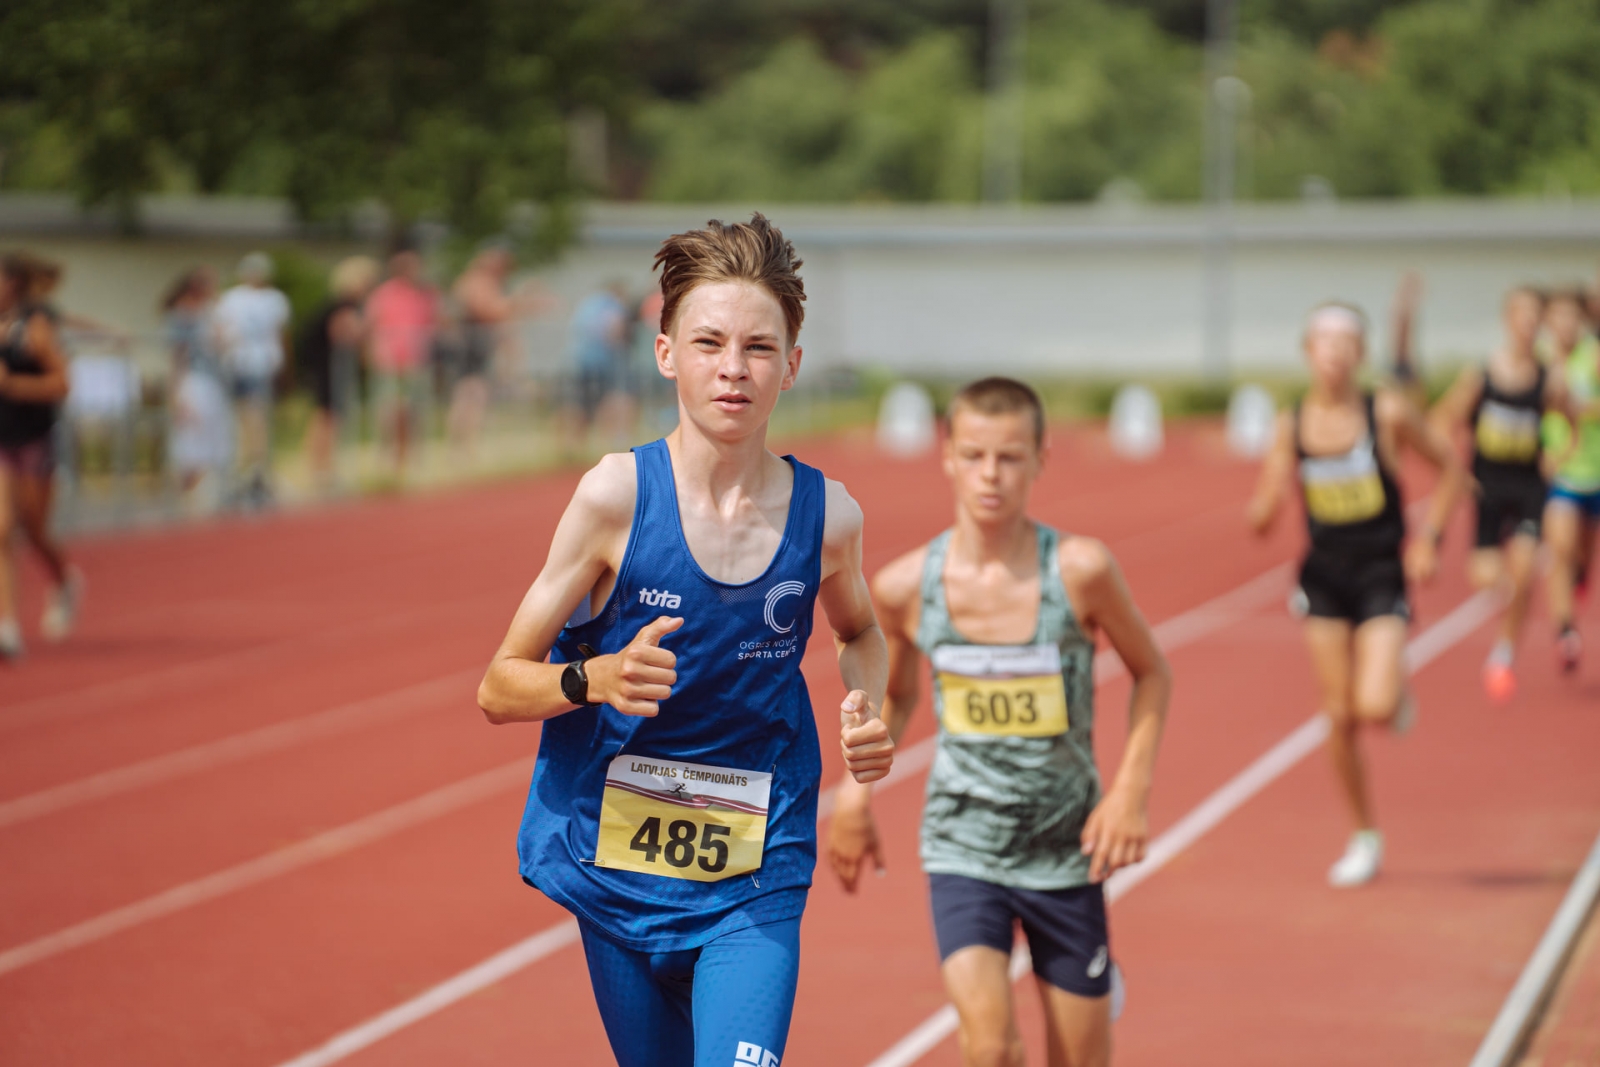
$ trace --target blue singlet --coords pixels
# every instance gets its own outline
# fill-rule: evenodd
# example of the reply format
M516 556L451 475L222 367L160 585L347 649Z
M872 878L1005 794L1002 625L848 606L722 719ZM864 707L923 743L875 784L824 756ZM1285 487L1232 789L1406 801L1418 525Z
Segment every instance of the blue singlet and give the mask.
M710 579L693 559L682 531L669 452L663 440L635 449L638 488L633 524L615 589L596 617L562 630L551 659L569 662L584 643L603 654L619 652L649 622L664 615L684 617L684 625L661 642L678 655L676 687L655 718L627 716L606 705L575 710L546 721L518 841L522 877L618 945L655 954L696 948L730 932L800 916L816 859L816 810L821 767L815 722L800 665L809 635L820 575L826 483L820 472L786 456L795 478L782 541L764 574L737 586ZM765 808L764 839L757 822Z

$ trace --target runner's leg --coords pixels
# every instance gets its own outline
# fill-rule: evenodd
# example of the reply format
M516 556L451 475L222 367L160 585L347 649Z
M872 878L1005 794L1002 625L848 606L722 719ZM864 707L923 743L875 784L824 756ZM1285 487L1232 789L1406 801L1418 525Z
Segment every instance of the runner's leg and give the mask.
M1041 979L1037 983L1045 1011L1047 1058L1048 1067L1108 1067L1111 1062L1111 996L1087 997L1062 990Z
M13 500L13 485L15 474L6 462L0 462L0 623L15 627L17 616L15 554L16 515Z
M798 982L800 917L739 930L713 940L701 949L693 974L694 1067L777 1067L784 1055Z
M1045 1015L1048 1067L1108 1067L1111 1056L1112 969L1104 894L1100 885L1087 885L1074 888L1048 891L1012 890L1012 896L1031 950L1035 975Z
M1366 774L1358 744L1358 723L1352 705L1352 627L1347 620L1313 616L1305 621L1305 633L1314 671L1319 687L1324 714L1328 717L1330 729L1328 747L1337 778L1356 828L1360 830L1373 829L1374 821L1367 789Z
M1532 599L1532 589L1537 556L1538 540L1530 534L1520 533L1513 536L1506 545L1505 562L1510 584L1510 593L1501 622L1501 638L1514 649L1522 631Z
M1550 615L1558 630L1570 625L1574 615L1574 584L1579 552L1582 517L1578 507L1564 498L1552 498L1546 508L1543 526L1545 539L1550 551L1550 562L1548 592Z
M1470 554L1468 564L1468 578L1473 587L1480 590L1493 588L1500 583L1505 576L1506 568L1501 548L1497 547L1475 548Z
M13 478L16 521L44 564L54 584L59 587L65 584L68 575L66 555L60 546L51 536L48 529L53 496L53 482L52 478L20 475Z
M960 1023L959 1040L964 1063L969 1067L1022 1067L1025 1061L1024 1047L1015 1023L1009 974L1009 954L984 945L973 945L956 951L943 961L941 970L947 993L957 1011Z
M579 925L595 998L618 1067L691 1067L694 1059L694 1035L691 1014L694 952L654 954L628 949L604 937L582 921Z
M1367 620L1355 628L1353 639L1352 709L1357 719L1364 723L1388 723L1398 710L1405 685L1405 674L1403 656L1407 632L1407 621L1398 615L1382 615Z

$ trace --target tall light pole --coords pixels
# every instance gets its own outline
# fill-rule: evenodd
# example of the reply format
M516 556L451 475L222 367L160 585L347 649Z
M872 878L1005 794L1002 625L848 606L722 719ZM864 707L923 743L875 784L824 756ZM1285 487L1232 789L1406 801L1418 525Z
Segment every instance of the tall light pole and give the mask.
M984 124L982 194L985 202L1014 203L1021 200L1024 76L1027 11L1027 0L989 0L990 20Z
M1207 39L1205 55L1205 181L1206 220L1204 266L1204 331L1203 370L1208 378L1219 380L1229 377L1232 340L1232 256L1237 112L1242 88L1233 74L1237 27L1237 0L1207 0Z

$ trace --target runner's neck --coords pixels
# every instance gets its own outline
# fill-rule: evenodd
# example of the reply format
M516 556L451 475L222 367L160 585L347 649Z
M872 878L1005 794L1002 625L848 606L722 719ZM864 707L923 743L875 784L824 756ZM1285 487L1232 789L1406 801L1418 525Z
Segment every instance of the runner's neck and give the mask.
M961 562L978 568L997 563L1011 569L1026 568L1034 563L1037 550L1036 524L1024 513L1002 523L982 524L959 506L947 553Z

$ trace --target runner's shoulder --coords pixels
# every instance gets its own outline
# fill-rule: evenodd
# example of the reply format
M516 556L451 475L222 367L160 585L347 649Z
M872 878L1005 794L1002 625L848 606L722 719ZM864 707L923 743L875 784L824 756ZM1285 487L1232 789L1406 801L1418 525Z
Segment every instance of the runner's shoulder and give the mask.
M828 550L839 550L859 542L864 525L864 512L842 483L830 478L825 478L824 548Z
M1116 560L1106 545L1098 539L1083 535L1062 535L1057 546L1058 565L1064 581L1070 589L1073 585L1085 586L1112 574L1116 569Z
M875 603L885 611L900 614L908 611L920 602L922 578L929 547L925 544L898 557L879 570L872 579L871 588Z
M1416 405L1404 391L1385 385L1374 389L1374 416L1377 423L1383 427L1391 428L1409 423L1420 417L1420 413Z
M631 527L637 495L637 472L633 454L625 452L605 454L580 480L569 506L569 513L575 513L593 528L619 528L625 531Z

